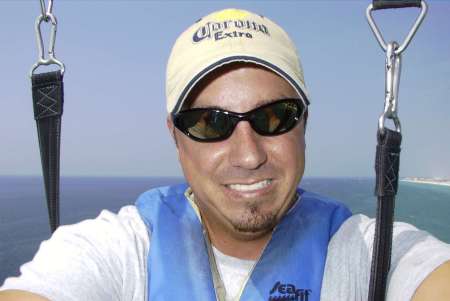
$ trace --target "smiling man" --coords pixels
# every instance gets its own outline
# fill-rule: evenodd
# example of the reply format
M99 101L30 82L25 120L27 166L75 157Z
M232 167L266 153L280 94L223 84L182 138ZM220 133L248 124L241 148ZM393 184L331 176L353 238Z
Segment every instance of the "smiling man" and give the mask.
M367 300L374 221L362 215L353 215L343 204L298 188L305 168L305 134L309 101L299 60L293 43L283 29L266 18L243 10L229 9L213 13L196 22L179 37L172 50L167 69L167 124L176 146L187 184L155 189L142 194L134 206L123 207L117 215L104 211L97 219L59 228L50 240L43 243L33 261L24 265L20 277L7 279L0 293L0 300L238 300ZM450 247L408 224L396 224L394 230L393 255L387 293L387 300L448 300L450 296Z
M208 231L213 245L231 255L242 258L256 259L269 238L272 230L296 200L296 188L302 176L304 168L304 118L305 108L294 88L280 76L258 65L236 63L227 65L203 79L206 84L197 88L188 109L175 116L177 130L174 130L172 120L168 118L168 125L177 142L179 157L186 179L190 185L201 213L202 220ZM200 118L192 127L184 127L183 119L188 118ZM250 112L236 117L227 112ZM215 141L206 143L209 134Z

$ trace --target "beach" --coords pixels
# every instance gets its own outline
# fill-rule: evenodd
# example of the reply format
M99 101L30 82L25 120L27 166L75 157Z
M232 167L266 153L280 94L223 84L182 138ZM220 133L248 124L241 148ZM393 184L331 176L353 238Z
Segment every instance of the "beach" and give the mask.
M431 184L435 185L448 186L450 187L450 180L444 179L446 180L440 179L434 179L416 178L407 178L399 180L401 181L415 183Z

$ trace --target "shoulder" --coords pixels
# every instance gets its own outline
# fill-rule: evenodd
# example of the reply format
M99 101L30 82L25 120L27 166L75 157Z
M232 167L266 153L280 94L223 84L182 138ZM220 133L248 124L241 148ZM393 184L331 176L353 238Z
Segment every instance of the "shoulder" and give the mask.
M329 197L306 191L299 189L299 193L301 194L300 205L303 211L309 212L313 214L315 220L322 219L327 221L330 225L329 230L330 236L333 236L340 227L345 220L349 218L352 214L346 205L339 201Z
M180 218L186 213L191 214L195 212L191 206L187 196L190 190L186 183L176 185L160 187L152 189L141 194L135 204L138 211L147 228L152 232L156 221L162 219L167 220L167 218Z
M85 220L77 224L62 226L57 229L50 239L42 242L33 260L21 266L19 277L8 278L0 289L17 289L36 293L46 297L51 300L78 300L82 299L91 300L116 300L123 294L130 296L126 300L133 300L132 296L137 292L144 292L144 288L138 288L145 278L145 271L147 256L149 248L149 234L135 206L125 206L116 214L104 209L97 218Z
M391 273L394 275L397 265L406 263L404 256L414 254L416 260L423 249L428 252L434 249L442 251L438 252L445 257L450 255L450 245L439 240L427 232L418 229L414 226L408 223L402 222L394 222L393 229L393 237L392 256ZM352 249L356 246L364 253L366 257L370 259L372 254L375 225L375 219L361 214L356 214L347 219L342 225L335 235L330 243L329 250L333 251L338 250L343 248ZM428 263L432 256L426 255ZM350 247L349 243L353 244Z
M117 214L108 210L102 210L96 218L91 219L87 219L75 224L60 226L49 239L41 243L39 251L54 252L58 252L62 249L67 249L81 247L83 248L82 253L94 249L98 252L106 253L112 250L119 251L117 243L124 241L135 240L139 240L145 245L148 240L148 234L145 225L139 215L137 208L132 205L121 207ZM127 245L119 245L123 248Z
M412 250L428 245L428 248L437 247L447 251L449 245L437 239L426 231L420 230L411 224L403 222L394 222L393 227L393 240L392 261L394 262L398 261L398 257ZM368 251L372 252L375 227L375 219L361 214L355 214L349 218L344 222L332 241L334 245L338 246L342 238L352 238L354 243L364 245Z
M345 299L367 299L375 225L375 220L364 215L358 214L347 219L338 230L330 242L328 249L328 254L324 277L324 301L333 296L339 296ZM439 266L450 259L450 246L440 241L425 231L421 231L412 225L401 222L395 222L393 230L393 240L391 266L387 291L387 300L410 300L414 292L423 280ZM338 283L332 281L337 278L341 279Z
M140 217L137 208L132 205L121 207L118 213L114 213L108 210L102 210L100 214L94 219L88 219L72 225L60 226L49 241L53 243L62 242L70 243L71 245L88 241L92 241L97 247L104 246L106 251L107 247L113 245L119 241L125 240L140 240L144 243L148 234L145 225Z
M299 194L300 192L302 202L304 203L304 206L314 206L328 210L334 211L337 210L342 210L346 211L350 214L350 211L346 205L340 201L327 196L322 195L300 189L298 189Z
M169 186L164 186L151 189L141 194L138 198L135 204L138 209L143 208L151 207L158 204L160 201L164 201L173 197L176 197L184 194L189 185L185 183L178 184Z

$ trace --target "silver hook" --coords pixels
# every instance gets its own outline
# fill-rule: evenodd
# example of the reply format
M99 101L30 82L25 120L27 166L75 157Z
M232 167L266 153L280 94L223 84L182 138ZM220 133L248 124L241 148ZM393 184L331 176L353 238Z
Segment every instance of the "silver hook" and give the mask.
M52 14L53 6L53 0L49 0L48 4L48 8L46 13L47 15L51 15Z
M48 19L47 15L52 14L53 4L53 0L49 0L47 12L46 9L46 8L44 0L40 0L41 11L41 15L44 16L46 23L48 20Z
M30 74L30 78L35 70L42 65L49 65L54 64L58 65L61 69L60 70L62 75L64 74L65 68L64 64L60 61L56 59L54 51L56 35L57 27L57 22L56 17L52 14L45 15L41 15L37 17L35 24L35 30L38 48L39 55L38 60L32 67ZM50 20L51 24L51 30L49 43L48 50L48 59L45 59L43 41L41 29L41 24L46 18Z
M372 16L372 12L374 9L373 4L369 5L366 11L366 16L369 24L379 44L386 54L386 60L385 69L386 73L385 92L385 102L384 111L379 118L378 125L379 129L382 134L384 133L386 119L394 120L395 130L400 133L401 131L401 125L398 116L398 95L401 67L401 53L407 48L426 15L428 7L425 1L421 0L420 5L421 9L420 13L405 39L401 45L394 41L387 44L384 39Z
M423 0L421 2L421 11L414 24L410 30L407 36L401 45L395 51L396 54L400 54L407 48L418 29L424 19L428 9L427 3ZM366 17L371 28L378 42L382 49L386 52L387 50L387 45L384 39L371 14L373 10L373 4L370 4L366 11Z
M398 54L397 51L399 46L397 42L391 42L387 45L386 56L386 62L385 69L386 73L385 84L385 104L384 111L381 115L379 119L379 130L383 133L385 126L385 119L392 119L394 123L396 132L401 133L401 126L400 121L397 114L398 108L398 100L399 86L401 70L401 54Z
M46 9L44 0L40 0L41 11L41 15L46 17Z

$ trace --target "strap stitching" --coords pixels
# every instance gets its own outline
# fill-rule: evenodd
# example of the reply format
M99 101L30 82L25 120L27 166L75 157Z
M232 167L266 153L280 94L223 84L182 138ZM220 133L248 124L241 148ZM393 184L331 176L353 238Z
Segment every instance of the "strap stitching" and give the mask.
M58 101L54 98L50 96L58 87L57 85L50 85L52 86L47 86L37 90L41 95L41 99L40 97L36 104L43 108L42 112L38 115L38 118L43 116L44 115L48 112L55 114L58 114L58 112L51 108L56 106ZM50 101L50 104L47 105L43 102L46 100ZM51 90L47 92L43 90L47 88L51 88Z
M390 153L389 157L388 155L387 157L389 165L388 171L385 176L386 180L386 189L390 189L390 192L394 192L394 183L396 180L394 165L398 159L398 156L394 156L397 154L395 153Z

